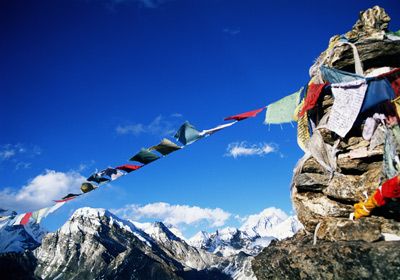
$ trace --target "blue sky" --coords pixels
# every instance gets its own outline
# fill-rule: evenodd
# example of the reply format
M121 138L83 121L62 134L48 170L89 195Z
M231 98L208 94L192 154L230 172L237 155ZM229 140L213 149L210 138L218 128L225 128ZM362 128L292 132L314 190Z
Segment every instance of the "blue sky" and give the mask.
M61 190L71 190L76 183L96 170L123 164L141 148L152 146L187 120L201 130L221 124L226 116L258 108L296 91L309 80L308 70L316 57L326 48L330 37L348 31L357 19L359 11L380 4L392 18L390 29L400 30L400 4L396 1L335 1L322 3L318 1L230 1L221 0L119 1L95 0L43 1L1 1L0 6L0 132L0 205L20 211L34 210L38 206L49 206L49 200ZM55 229L76 209L83 206L122 209L133 217L147 219L158 215L143 211L146 205L155 209L161 205L165 211L157 219L163 219L180 211L193 210L198 219L178 223L187 236L202 228L240 224L240 219L272 205L290 213L292 209L289 190L293 167L302 154L296 143L296 130L290 125L266 127L262 124L264 116L262 112L258 117L241 122L97 190L69 203L43 222L48 228ZM271 145L275 151L262 155L235 157L227 156L227 149L233 143L256 147Z

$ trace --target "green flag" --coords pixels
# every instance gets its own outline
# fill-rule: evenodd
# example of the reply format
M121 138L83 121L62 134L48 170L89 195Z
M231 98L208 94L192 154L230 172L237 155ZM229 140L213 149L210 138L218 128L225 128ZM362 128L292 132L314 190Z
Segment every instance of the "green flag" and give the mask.
M264 124L274 124L287 123L293 121L293 115L296 108L300 101L300 94L303 88L302 87L299 91L283 98L276 102L272 104L267 106L266 116Z

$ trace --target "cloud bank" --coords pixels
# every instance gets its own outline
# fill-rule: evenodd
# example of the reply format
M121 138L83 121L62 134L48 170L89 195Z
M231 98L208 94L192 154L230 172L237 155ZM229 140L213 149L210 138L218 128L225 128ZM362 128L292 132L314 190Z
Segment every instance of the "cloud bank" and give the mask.
M175 113L170 116L166 118L161 115L158 116L152 121L148 124L136 123L130 123L123 125L117 125L116 130L117 134L122 135L133 135L138 136L142 134L149 134L159 136L168 136L173 134L178 128L177 118L180 118L182 115L178 113Z
M216 227L223 226L228 219L230 218L231 214L219 208L202 208L197 206L181 205L173 205L163 202L149 203L143 206L135 204L131 204L119 209L111 210L117 215L121 215L124 219L139 220L145 218L150 218L162 221L176 226L181 225L195 225L201 222L207 222L212 227Z
M20 189L17 192L7 188L0 192L0 204L2 208L27 211L32 210L36 210L45 207L50 206L54 204L53 200L59 199L69 193L79 191L81 183L86 179L83 176L76 172L72 171L64 173L62 172L57 172L53 170L47 170L42 174L38 175Z

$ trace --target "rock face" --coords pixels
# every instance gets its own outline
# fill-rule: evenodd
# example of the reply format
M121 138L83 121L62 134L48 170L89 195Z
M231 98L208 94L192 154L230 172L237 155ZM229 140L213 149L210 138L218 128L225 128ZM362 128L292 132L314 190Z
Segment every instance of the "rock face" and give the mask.
M169 257L156 246L152 244L149 238L134 226L119 219L107 211L87 208L77 210L71 218L57 232L48 234L43 240L42 244L34 253L38 264L35 271L35 275L43 279L95 279L99 278L118 279L180 279L176 272L183 269L180 263Z
M371 117L375 113L388 113L388 107L377 105L374 109L361 113L350 131L345 138L339 138L336 134L321 126L318 130L314 130L322 140L323 145L313 145L318 141L309 141L308 152L298 163L295 169L292 182L292 199L298 218L305 228L303 232L281 242L274 241L257 256L253 262L253 269L258 279L400 279L399 261L400 257L400 242L387 240L400 240L400 221L399 202L394 201L372 211L371 216L355 221L350 220L349 215L354 211L353 204L365 199L365 194L371 195L388 176L383 172L386 125L380 123L369 141L362 137L363 123L367 117ZM394 41L387 39L386 34L390 18L382 8L375 7L360 14L360 19L345 36L357 47L365 73L369 73L377 67L400 67L400 40ZM310 70L310 74L318 80L318 68L322 63L327 66L354 73L354 60L351 47L346 44L322 53ZM330 95L321 96L317 108L308 115L318 114L317 120L321 125L327 117L333 102ZM341 36L334 36L331 40L330 44L338 41ZM323 146L327 147L325 152L319 151Z
M400 241L380 242L371 243L363 241L320 241L313 247L311 236L303 232L298 234L293 238L278 242L273 241L270 246L261 253L253 262L253 269L258 279L371 279L400 279L400 260L399 255Z

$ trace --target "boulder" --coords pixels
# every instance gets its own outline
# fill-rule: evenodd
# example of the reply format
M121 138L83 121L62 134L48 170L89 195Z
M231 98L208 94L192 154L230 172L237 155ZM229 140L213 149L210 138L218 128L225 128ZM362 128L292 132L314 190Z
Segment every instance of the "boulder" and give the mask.
M252 264L257 279L288 279L292 280L297 279L372 279L380 280L393 279L399 279L400 271L400 260L399 255L400 241L387 241L369 242L357 240L339 241L329 241L327 240L319 241L313 246L312 236L304 232L300 232L295 237L278 242L274 241L255 258Z

